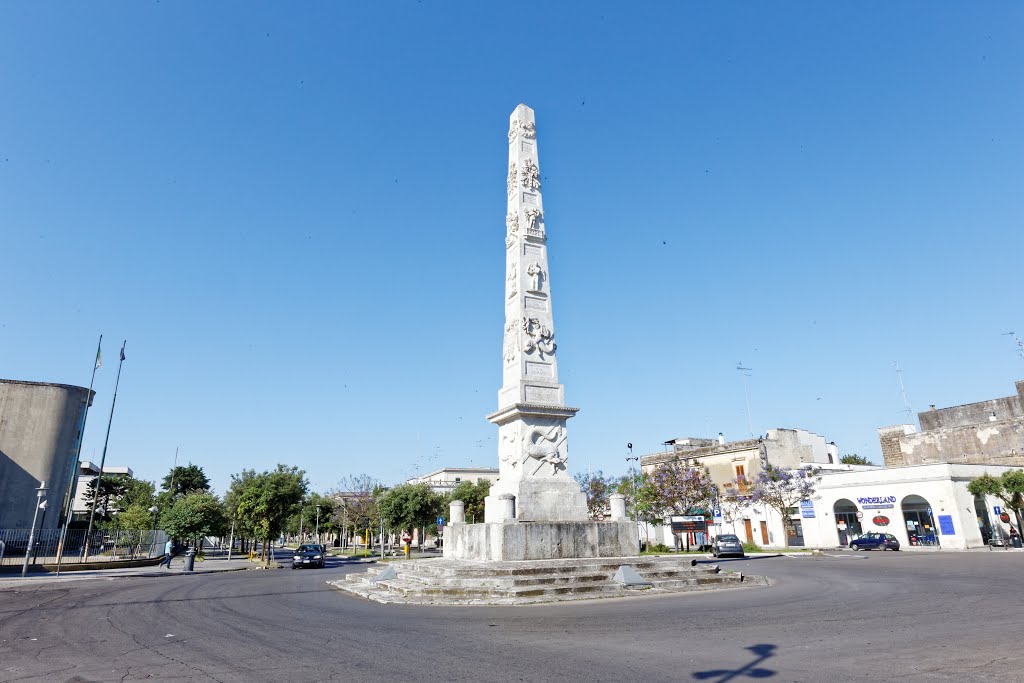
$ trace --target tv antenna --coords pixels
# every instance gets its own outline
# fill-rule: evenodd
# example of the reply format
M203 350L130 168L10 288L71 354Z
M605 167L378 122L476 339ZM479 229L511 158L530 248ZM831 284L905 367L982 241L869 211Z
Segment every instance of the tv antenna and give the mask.
M749 391L747 378L751 376L752 369L743 366L742 361L738 361L736 369L743 377L744 390L748 428L751 439L754 437L751 418L749 396Z
M914 421L914 414L906 392L902 376L902 371L897 361L893 361L892 365L894 366L898 381L898 385L900 389L901 398L906 408L902 412L906 413L908 421Z
M1001 337L1002 336L1012 336L1015 343L1018 348L1017 354L1020 358L1024 359L1024 342L1016 335L1014 331L1002 333Z

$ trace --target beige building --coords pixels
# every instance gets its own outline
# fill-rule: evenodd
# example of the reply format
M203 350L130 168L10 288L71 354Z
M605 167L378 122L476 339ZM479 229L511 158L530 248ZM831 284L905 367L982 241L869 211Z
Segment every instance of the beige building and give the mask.
M445 495L450 492L461 483L466 481L476 483L479 478L489 481L493 484L498 478L500 469L494 468L443 468L427 474L409 479L408 484L428 483L434 491Z
M797 429L771 429L764 437L728 442L720 435L719 439L681 438L665 442L672 449L665 452L646 455L640 459L642 471L649 473L662 464L677 461L706 466L713 482L721 488L741 475L749 480L756 477L766 462L776 466L795 469L808 464L825 465L838 463L838 451L834 442L826 442L825 438L809 431Z
M1015 382L1016 395L939 409L934 406L918 415L921 431L911 424L902 424L878 429L880 444L886 468L930 464L970 464L1012 466L1024 466L1024 380Z

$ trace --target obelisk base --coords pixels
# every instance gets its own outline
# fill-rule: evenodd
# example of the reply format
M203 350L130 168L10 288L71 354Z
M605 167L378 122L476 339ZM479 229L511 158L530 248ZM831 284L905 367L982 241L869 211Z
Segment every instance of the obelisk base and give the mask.
M546 521L565 521L578 522L587 520L586 494L581 491L578 482L567 477L528 478L506 482L500 480L492 486L491 494L485 498L485 523L497 523L509 521L531 522ZM514 496L513 517L509 518L506 511L507 507L499 497L510 494Z
M616 557L635 557L639 555L639 541L636 525L632 520L598 522L594 521L516 522L472 524L452 524L444 527L444 558L484 561L542 560L555 559Z

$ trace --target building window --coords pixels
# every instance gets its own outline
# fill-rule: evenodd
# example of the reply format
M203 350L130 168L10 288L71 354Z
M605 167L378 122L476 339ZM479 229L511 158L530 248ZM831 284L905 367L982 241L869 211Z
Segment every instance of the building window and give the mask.
M458 483L462 480L461 479L460 477L455 477L455 482Z

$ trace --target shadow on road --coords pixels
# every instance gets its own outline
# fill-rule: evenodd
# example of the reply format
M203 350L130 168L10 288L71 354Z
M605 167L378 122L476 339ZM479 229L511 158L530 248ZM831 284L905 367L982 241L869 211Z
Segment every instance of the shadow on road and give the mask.
M692 677L697 680L712 681L716 683L725 683L740 677L751 678L768 678L776 675L776 671L759 667L762 662L775 655L776 645L772 644L758 644L745 648L754 654L755 658L746 664L736 669L719 669L695 672Z

